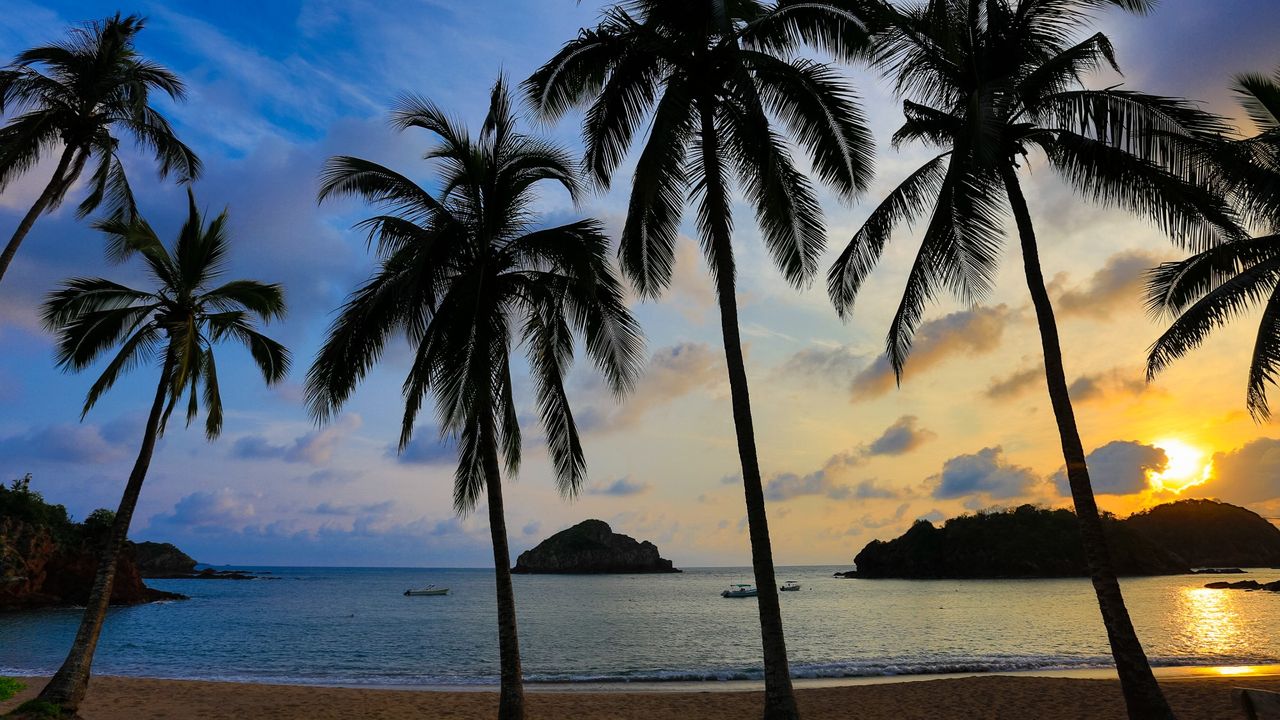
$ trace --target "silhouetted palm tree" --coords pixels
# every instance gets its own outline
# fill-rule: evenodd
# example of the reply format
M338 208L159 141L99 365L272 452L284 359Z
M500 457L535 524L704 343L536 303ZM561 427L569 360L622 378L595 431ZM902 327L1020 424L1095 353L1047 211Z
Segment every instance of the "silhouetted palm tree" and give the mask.
M91 159L96 164L86 194L76 213L83 218L106 202L109 214L130 221L137 209L120 157L118 133L130 134L138 146L156 157L162 178L173 172L186 182L199 176L202 166L194 152L178 140L165 117L149 104L152 90L162 91L175 100L184 99L184 84L169 70L140 56L133 45L137 34L144 28L144 19L135 15L124 17L117 15L70 30L67 40L23 51L0 75L0 115L13 114L9 124L0 129L0 192L38 163L44 153L61 147L59 161L51 178L0 254L0 280L39 215L58 206Z
M1218 245L1181 261L1162 264L1149 275L1148 306L1153 313L1171 313L1175 318L1170 328L1153 344L1148 358L1148 380L1201 343L1216 329L1261 303L1264 308L1251 359L1247 384L1246 405L1256 421L1263 422L1271 416L1265 389L1280 376L1280 144L1280 69L1271 77L1253 73L1237 76L1234 88L1259 133L1249 138L1216 137L1197 144L1206 166L1248 220L1268 234Z
M234 341L246 346L268 385L284 379L291 360L286 348L261 334L255 325L283 317L285 308L281 286L249 280L236 280L214 285L223 274L229 247L226 211L205 225L189 190L189 216L172 248L166 248L145 220L107 220L96 225L107 236L109 256L121 262L140 255L155 285L149 290L136 290L102 278L74 278L50 295L43 309L44 323L57 334L57 358L62 369L79 372L118 347L118 351L88 392L82 415L128 370L159 360L161 369L140 450L113 521L82 620L69 655L38 698L74 712L85 695L96 645L104 622L119 558L158 437L164 433L168 418L185 393L187 424L197 416L203 399L206 437L212 440L221 433L223 412L213 347L222 341Z
M636 168L619 251L623 269L644 298L657 298L670 283L679 226L686 202L697 199L697 227L717 293L743 480L761 626L766 688L765 718L797 718L787 657L739 329L730 203L734 186L741 187L754 209L766 246L786 279L798 288L812 280L826 242L822 213L809 180L794 167L790 145L774 125L777 117L809 153L818 176L846 199L863 191L871 176L873 144L853 95L836 72L824 64L792 57L802 41L844 59L853 59L865 48L866 30L854 16L830 2L786 2L770 5L752 0L699 0L681 3L637 0L608 8L597 28L585 29L525 83L527 94L541 116L554 120L574 106L588 106L583 131L587 147L584 161L597 184L606 188L647 116L653 115Z
M523 685L499 464L514 475L521 461L521 436L513 389L511 358L513 338L523 341L558 489L567 497L577 494L585 477L584 452L564 388L564 377L574 356L574 332L585 338L585 348L617 394L629 389L641 363L641 338L608 258L609 243L599 223L590 219L534 230L535 187L544 180L561 185L576 202L580 188L571 157L557 146L517 132L505 83L500 79L493 89L489 110L479 137L474 140L431 102L413 96L402 99L391 120L397 129L423 128L443 141L425 156L440 165L439 192L434 195L389 168L354 157L332 157L323 172L320 199L356 194L387 211L360 223L376 245L381 264L373 277L350 297L331 329L309 373L306 394L313 413L321 422L333 417L379 358L392 335L403 334L415 351L403 389L406 402L399 447L407 446L426 395L434 395L441 436L456 441L458 453L453 502L459 515L472 511L483 494L487 496L496 577L501 669L500 719L512 720L524 717Z
M1126 610L1104 538L1064 373L1058 330L1040 266L1034 226L1017 177L1022 163L1041 158L1086 198L1151 218L1178 243L1202 248L1239 233L1234 216L1218 195L1192 183L1193 166L1166 137L1219 132L1220 122L1181 101L1118 89L1088 90L1080 82L1091 70L1116 65L1111 42L1100 33L1081 40L1073 36L1090 22L1090 11L1113 5L1140 12L1152 3L1139 0L934 0L914 7L877 2L877 59L903 96L906 119L893 142L920 141L938 148L939 154L914 172L875 209L829 271L829 293L840 315L848 318L857 294L896 226L931 212L903 297L888 334L888 353L899 378L926 304L945 288L965 302L979 302L991 288L1003 244L1005 211L1011 207L1020 241L1025 273L1039 327L1049 392L1093 582L1131 718L1171 718Z

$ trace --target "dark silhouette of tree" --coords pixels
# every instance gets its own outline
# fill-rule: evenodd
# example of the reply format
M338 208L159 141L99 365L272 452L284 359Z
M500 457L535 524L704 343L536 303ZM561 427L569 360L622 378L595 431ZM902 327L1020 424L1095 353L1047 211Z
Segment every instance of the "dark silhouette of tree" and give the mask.
M14 114L9 124L0 129L0 192L37 164L45 153L62 148L53 176L23 219L0 255L0 281L39 215L57 207L91 161L96 165L76 214L83 219L105 203L109 215L129 222L136 214L135 200L119 155L120 133L132 136L136 145L155 156L161 178L174 173L185 182L198 178L202 166L195 153L180 141L163 115L150 105L151 92L159 91L178 101L186 96L182 82L169 70L141 56L134 47L135 36L144 28L144 19L136 15L117 15L70 30L67 40L23 51L0 75L0 114Z
M943 290L973 304L991 289L1005 238L1003 220L1011 209L1042 343L1048 387L1087 560L1130 716L1136 720L1172 717L1132 625L1116 577L1089 478L1085 456L1068 391L1056 321L1042 273L1034 225L1017 176L1022 166L1041 159L1085 198L1147 217L1183 246L1206 247L1239 234L1236 218L1220 196L1195 180L1194 164L1173 139L1219 133L1221 122L1182 101L1116 88L1091 90L1080 79L1096 68L1117 67L1111 42L1101 32L1079 39L1095 11L1110 5L1141 13L1153 3L1143 0L934 0L909 7L875 1L876 59L904 100L905 123L894 136L894 143L921 142L940 151L887 196L852 239L828 273L828 291L839 314L848 318L857 294L897 225L928 215L922 242L888 335L888 354L899 380L927 303Z
M794 165L788 141L777 129L777 119L790 130L791 138L809 152L817 176L847 199L864 190L872 174L873 144L854 97L833 68L794 56L803 43L845 59L857 57L866 46L865 28L851 12L830 1L767 4L748 0L699 0L681 3L639 0L610 7L597 27L583 30L524 84L538 114L553 120L574 106L588 106L583 128L587 150L583 160L595 182L606 188L646 117L652 117L632 182L630 204L618 251L623 269L643 297L656 299L670 283L681 215L687 202L695 201L697 226L718 299L745 496L761 626L766 690L764 717L778 720L798 717L790 676L739 329L730 197L735 186L745 193L774 262L792 285L803 286L813 278L826 241L822 213L809 180Z
M177 404L186 395L186 421L191 424L204 404L206 438L215 439L223 428L223 410L213 347L222 342L233 341L246 346L268 385L287 376L291 356L283 346L260 333L255 325L284 317L285 307L281 286L249 280L235 280L214 285L221 278L230 248L225 211L206 225L189 190L189 215L173 247L167 249L143 218L107 220L96 225L108 238L108 254L117 261L141 259L155 285L150 290L136 290L103 278L73 278L51 294L43 309L44 322L57 336L57 359L63 370L81 371L114 350L115 354L87 394L82 416L128 371L158 360L161 370L139 452L111 526L83 617L68 657L37 698L74 713L86 693L94 653L105 618L118 561L156 444Z
M642 360L640 331L626 306L623 289L608 261L608 240L599 223L591 219L535 230L535 188L545 180L564 187L576 201L580 188L571 157L558 147L517 132L505 82L498 80L480 136L475 141L429 100L405 97L392 116L397 129L421 128L438 136L442 142L426 154L440 166L439 191L434 195L391 169L354 157L332 157L322 175L321 199L354 194L387 211L360 223L376 246L381 264L372 278L352 294L331 329L308 375L307 398L315 417L324 422L335 414L378 360L392 335L404 334L415 354L404 388L405 407L399 448L407 446L426 395L434 396L441 435L456 442L458 455L453 505L459 514L468 514L485 494L494 553L501 666L500 719L524 718L524 694L501 480L502 466L510 476L518 470L521 456L521 433L513 393L511 354L515 338L525 345L539 412L559 491L566 496L576 496L586 475L583 449L563 383L573 357L575 333L585 339L585 349L617 394L630 388Z

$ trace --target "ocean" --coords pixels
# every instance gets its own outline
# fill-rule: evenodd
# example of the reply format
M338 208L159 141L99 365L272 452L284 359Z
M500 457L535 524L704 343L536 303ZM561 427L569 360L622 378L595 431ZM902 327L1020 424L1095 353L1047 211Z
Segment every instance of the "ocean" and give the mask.
M270 573L275 580L152 580L150 585L190 596L189 600L111 609L97 654L95 672L102 674L257 682L339 685L456 686L497 684L497 645L492 571L477 569L275 568L247 568ZM780 596L792 667L796 677L827 678L935 673L1092 668L1111 661L1091 587L1087 579L922 581L836 579L834 567L780 567L779 580L798 580L804 589ZM762 675L755 599L722 599L718 592L731 583L752 582L750 568L695 568L671 575L515 576L524 671L530 682L613 682L758 679ZM1125 598L1148 653L1156 665L1242 665L1280 662L1280 594L1202 589L1210 575L1123 579ZM0 674L44 674L57 668L71 642L80 612L64 609L0 615ZM404 597L403 590L431 583L451 588L444 597ZM1226 579L1277 580L1280 572L1263 570Z

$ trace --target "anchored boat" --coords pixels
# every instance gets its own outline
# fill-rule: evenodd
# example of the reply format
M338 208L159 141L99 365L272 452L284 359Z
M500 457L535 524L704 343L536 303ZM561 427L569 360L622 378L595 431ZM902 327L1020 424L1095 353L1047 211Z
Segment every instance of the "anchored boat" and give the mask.
M440 596L448 594L449 589L438 587L434 585L428 585L422 588L406 590L403 594L406 596Z
M756 597L759 593L755 586L747 584L734 584L720 594L725 598L733 598Z

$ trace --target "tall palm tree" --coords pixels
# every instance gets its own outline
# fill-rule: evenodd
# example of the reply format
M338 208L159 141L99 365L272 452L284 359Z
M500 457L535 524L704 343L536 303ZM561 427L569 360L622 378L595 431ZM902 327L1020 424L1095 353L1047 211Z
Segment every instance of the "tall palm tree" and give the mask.
M543 118L556 119L575 106L587 106L583 129L586 148L584 162L598 186L607 187L646 116L653 116L632 180L630 203L619 247L622 268L644 298L658 298L670 283L678 231L686 202L696 201L696 225L717 293L744 488L761 627L766 689L765 718L798 718L790 677L739 328L730 194L740 187L753 207L765 244L779 269L791 284L801 288L813 279L825 242L823 217L810 181L794 166L790 144L776 127L779 119L811 157L817 175L847 199L866 188L872 173L873 142L851 91L828 65L793 57L802 42L849 61L866 48L866 30L858 19L832 2L781 2L772 5L752 0L700 0L678 3L655 0L634 0L607 9L597 27L583 30L524 83L530 101Z
M1100 32L1080 40L1075 34L1087 27L1093 11L1109 5L1143 12L1151 3L1140 0L934 0L914 7L877 2L877 62L893 80L904 100L905 123L894 137L895 144L918 140L940 152L905 179L871 214L830 269L827 288L839 314L848 318L856 295L896 227L931 212L903 297L888 332L888 354L899 379L926 304L945 288L964 302L979 302L991 288L1005 238L1003 221L1011 208L1020 242L1026 279L1040 331L1048 388L1093 583L1131 718L1172 717L1128 616L1107 548L1065 376L1057 326L1040 264L1034 226L1017 173L1035 154L1086 198L1151 218L1178 244L1203 248L1240 233L1235 218L1220 196L1194 183L1193 165L1168 138L1220 132L1219 121L1177 100L1120 89L1090 90L1080 80L1095 68L1116 65L1111 42Z
M1151 346L1146 374L1150 380L1171 363L1199 345L1216 329L1260 304L1264 307L1251 359L1245 403L1255 421L1262 422L1271 417L1266 391L1280 376L1280 68L1270 77L1255 72L1238 76L1233 87L1258 133L1246 138L1221 137L1189 142L1200 152L1206 168L1251 223L1265 231L1263 235L1218 245L1180 261L1162 264L1149 275L1148 306L1153 313L1171 313L1175 318L1168 330Z
M457 442L458 458L454 488L454 509L465 516L486 494L495 566L501 670L500 719L524 718L524 694L501 480L502 465L510 476L519 470L522 443L511 372L512 341L524 342L539 412L559 492L571 498L580 490L586 471L582 445L563 385L574 354L574 331L584 337L586 350L617 394L629 389L641 363L641 337L608 258L609 241L598 222L591 219L535 230L535 190L544 180L560 185L577 201L580 187L570 155L552 144L517 132L505 82L501 78L493 88L488 113L477 140L427 99L403 97L391 118L398 130L417 127L437 135L442 142L426 154L441 170L436 195L386 167L354 157L332 157L323 171L320 199L356 194L387 212L360 222L376 245L381 264L371 279L353 293L333 325L308 375L307 399L318 420L330 420L377 361L390 337L401 333L414 348L414 360L403 387L405 408L399 441L401 451L410 442L419 411L428 393L434 396L441 436Z
M171 71L141 56L133 45L137 35L145 26L144 19L136 15L117 15L72 29L65 40L25 51L0 73L0 115L12 115L9 123L0 130L0 192L37 164L46 152L62 149L52 177L19 224L0 256L0 281L39 215L58 206L92 159L95 164L86 195L76 210L79 218L89 215L105 202L110 215L130 220L136 212L134 198L119 153L119 132L131 135L136 145L155 156L161 178L175 172L182 181L196 180L202 169L196 154L178 139L166 118L150 104L152 91L161 91L176 101L185 98L184 84Z
M189 189L188 217L172 247L167 249L144 219L109 219L96 225L107 236L109 257L120 262L140 256L154 285L149 290L136 290L103 278L73 278L52 293L42 309L44 322L57 336L57 360L63 370L82 371L115 349L115 354L87 394L82 416L129 370L157 360L161 369L140 449L117 510L100 561L81 624L67 658L38 698L74 713L85 695L95 650L111 596L115 572L156 443L176 405L185 393L187 425L198 415L203 398L206 438L215 440L223 426L223 410L213 347L226 340L244 344L269 385L286 377L291 357L283 346L260 333L256 325L284 317L285 308L281 286L247 279L219 283L229 250L226 211L206 224Z

